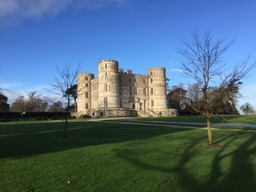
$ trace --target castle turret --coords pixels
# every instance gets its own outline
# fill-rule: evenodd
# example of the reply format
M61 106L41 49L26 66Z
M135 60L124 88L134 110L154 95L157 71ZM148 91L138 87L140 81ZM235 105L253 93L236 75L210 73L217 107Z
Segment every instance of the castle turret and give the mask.
M119 106L119 83L118 62L115 60L102 60L98 62L98 107L101 108L118 108Z
M153 68L149 68L148 71L148 78L149 96L149 108L153 110L156 109L162 109L167 108L166 93L166 75L165 68L161 67L157 67Z
M78 89L77 87L78 95L78 102L77 104L78 108L78 112L81 112L88 113L89 109L91 109L91 80L94 79L94 75L90 73L81 73L79 74L78 75Z

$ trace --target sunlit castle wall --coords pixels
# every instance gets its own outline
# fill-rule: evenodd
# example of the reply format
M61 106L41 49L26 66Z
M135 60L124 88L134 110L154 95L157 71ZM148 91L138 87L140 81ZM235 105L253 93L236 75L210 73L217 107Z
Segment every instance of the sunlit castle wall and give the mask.
M94 75L90 73L81 73L79 74L78 75L78 88L77 86L78 92L78 99L77 107L78 107L77 111L79 112L83 112L87 113L88 111L91 107L91 80L95 79L94 78Z
M166 73L165 68L161 67L156 67L152 68L149 68L148 71L148 75L149 81L148 79L149 93L149 107L151 110L160 109L165 109L167 108L166 87Z
M118 66L118 62L115 60L100 60L98 63L98 108L118 108L119 106L119 79Z

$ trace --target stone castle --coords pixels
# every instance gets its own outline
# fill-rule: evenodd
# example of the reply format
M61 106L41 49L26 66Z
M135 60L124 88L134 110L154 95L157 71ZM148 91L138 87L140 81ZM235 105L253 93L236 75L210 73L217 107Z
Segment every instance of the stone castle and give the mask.
M126 72L120 68L117 60L102 60L98 62L98 76L96 79L92 73L82 73L78 74L78 90L77 107L78 115L88 115L92 117L111 117L134 116L177 116L177 110L167 108L166 87L166 75L165 68L161 67L148 68L148 75L133 74L131 69Z

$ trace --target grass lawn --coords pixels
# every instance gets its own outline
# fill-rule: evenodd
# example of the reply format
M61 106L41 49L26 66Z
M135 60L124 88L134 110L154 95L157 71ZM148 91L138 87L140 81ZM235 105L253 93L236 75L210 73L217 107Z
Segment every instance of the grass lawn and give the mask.
M211 123L229 123L248 124L256 124L256 115L227 115L223 116L212 116L211 121ZM162 121L181 122L200 122L205 123L206 121L204 116L198 115L200 116L185 116L169 117L151 118L137 118L139 119L151 121Z
M32 191L39 192L47 192L51 191L58 192L88 192L92 191L99 192L111 192L115 191L122 192L137 192L194 191L256 191L256 133L252 132L223 130L213 131L213 137L216 147L207 147L207 131L202 129L191 129L173 128L160 125L124 124L110 122L70 121L67 138L62 138L64 122L53 121L21 122L0 123L0 192L28 192Z

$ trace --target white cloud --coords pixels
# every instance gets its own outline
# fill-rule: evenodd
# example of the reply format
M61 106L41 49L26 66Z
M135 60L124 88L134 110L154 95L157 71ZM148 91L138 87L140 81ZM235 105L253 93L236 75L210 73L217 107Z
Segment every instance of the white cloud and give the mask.
M170 69L169 72L176 72L183 73L183 70L179 68L172 68L174 69Z
M0 25L5 25L16 24L23 20L28 19L39 19L45 16L55 16L61 11L69 7L81 9L99 9L103 7L108 4L113 4L118 7L123 7L129 4L130 0L0 0Z
M22 82L17 82L11 83L2 81L2 83L0 83L0 93L1 93L8 97L8 103L10 104L14 102L19 96L23 96L26 98L27 98L27 94L35 91L38 95L41 94L43 100L43 97L53 98L57 98L59 99L62 97L58 95L51 93L50 92L51 86L46 84L36 85L27 84Z
M108 4L114 4L119 8L121 8L129 5L130 4L130 0L73 0L73 4L77 5L76 6L80 8L93 9L99 9L107 5Z
M7 103L10 104L11 104L20 96L25 96L23 93L19 92L4 90L3 90L0 92L8 98L8 99Z
M72 0L60 0L62 1L54 0L0 0L0 22L2 25L9 24L16 24L25 19L39 19L43 16L45 15L49 15L51 16L55 15L63 9L65 8L72 3Z
M9 89L13 87L17 87L23 84L21 83L0 83L0 88L3 89Z
M8 104L12 104L18 97L23 96L24 96L25 99L27 99L29 93L36 91L37 96L38 95L41 95L41 98L44 100L59 100L66 101L60 96L62 95L56 95L58 94L51 93L46 90L47 87L43 86L32 86L32 87L22 90L17 90L15 91L7 89L2 89L0 92L7 97L8 97Z
M1 0L0 3L0 17L10 14L13 14L15 10L16 10L18 6L18 2L14 0Z

